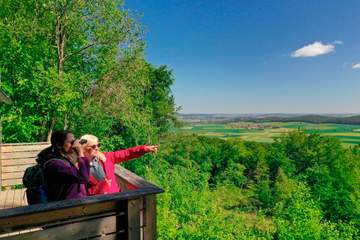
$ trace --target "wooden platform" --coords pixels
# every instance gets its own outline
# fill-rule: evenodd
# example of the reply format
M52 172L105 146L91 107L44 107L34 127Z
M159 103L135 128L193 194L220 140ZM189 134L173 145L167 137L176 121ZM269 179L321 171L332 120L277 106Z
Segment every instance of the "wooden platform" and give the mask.
M25 189L9 189L11 190L6 190L0 191L0 209L12 208L16 207L25 206L27 205L26 195L25 193Z

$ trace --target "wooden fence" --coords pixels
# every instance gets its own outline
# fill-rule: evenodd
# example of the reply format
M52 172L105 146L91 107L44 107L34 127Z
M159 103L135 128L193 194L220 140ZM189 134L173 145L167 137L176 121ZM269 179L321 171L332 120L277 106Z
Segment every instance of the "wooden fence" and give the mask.
M36 164L36 158L38 153L43 149L50 145L46 142L41 142L39 143L29 143L7 144L0 144L0 186L7 188L11 186L22 184L22 179L25 169L30 166Z

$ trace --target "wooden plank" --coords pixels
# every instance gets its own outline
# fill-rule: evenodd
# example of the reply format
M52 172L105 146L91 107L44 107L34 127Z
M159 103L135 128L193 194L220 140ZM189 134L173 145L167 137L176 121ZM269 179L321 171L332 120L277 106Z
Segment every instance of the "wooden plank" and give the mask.
M25 171L26 169L27 168L34 165L35 164L27 164L27 165L11 166L9 166L3 167L3 173L7 173L16 172Z
M66 209L81 206L100 203L105 202L115 201L119 201L131 199L135 199L146 195L159 193L164 191L161 189L155 188L146 188L122 193L116 193L100 195L93 196L85 198L76 199L53 202L45 204L34 205L27 207L20 208L8 210L4 210L0 211L0 228L2 220L11 217L17 217L45 212L55 210Z
M113 240L126 239L126 231L120 231L117 233L115 233L101 236L90 239L92 240Z
M5 205L6 203L6 208L12 208L14 200L15 194L15 189L10 189L8 194L7 197L6 201Z
M32 158L36 159L36 158L39 153L39 151L22 151L20 152L12 152L2 153L2 159L4 160L15 159Z
M119 188L120 186L120 191L123 192L127 191L128 190L127 188L126 181L122 178L117 175L116 176L116 180L118 184Z
M10 190L5 190L4 193L5 197L2 203L2 204L1 208L4 209L6 208L6 200Z
M120 211L118 201L111 201L109 202L105 202L87 205L83 205L75 207L65 209L61 209L43 212L28 214L0 219L0 233L12 232L18 230L22 230L26 228L37 227L53 222L57 222L81 217L94 215L107 212ZM7 210L14 211L25 208L40 208L45 207L50 204L39 204L26 207L1 210L3 212ZM55 202L58 204L66 201Z
M34 157L35 158L31 158L15 159L6 159L1 160L2 164L2 166L12 166L28 164L36 164L36 158Z
M5 143L2 145L7 146L19 146L34 145L44 145L49 144L51 143L47 142L43 141L45 142L31 142L15 143Z
M27 206L28 205L27 200L26 194L26 190L24 187L21 192L21 206Z
M140 239L144 240L144 228L143 230L144 224L144 198L145 196L140 198L140 207L139 211L140 217L140 225L139 223L140 231Z
M155 240L156 238L156 195L148 195L144 197L144 221L143 226L144 236L143 240Z
M55 222L42 225L43 228L49 228L56 227L60 225L71 224L69 223L80 222L95 219L95 218L97 219L111 216L115 216L118 218L123 219L126 217L126 213L125 212L121 212L111 211L112 212L100 213L95 215L91 215L82 217L75 218L68 220L63 220L60 222Z
M1 162L2 156L3 147L2 140L2 123L0 118L0 193L2 189L2 160Z
M14 199L14 195L15 193L14 189L11 189L7 191L6 199L5 201L4 208L12 208L13 203Z
M8 237L3 239L10 240L20 239L33 240L41 240L56 239L60 240L77 239L86 239L108 234L116 233L116 216L109 216L107 217L97 218L78 222L74 221L74 222L54 227L50 227L45 229L34 232L27 233L20 235Z
M8 173L4 173L2 177L4 179L2 180L15 179L22 179L23 175L24 175L24 171L20 171L22 172L14 172Z
M5 239L5 237L17 236L25 233L37 231L43 229L41 228L33 228L35 229L31 229L20 231L9 233L4 234L0 234L0 239Z
M123 179L127 182L134 186L141 188L150 187L158 188L158 187L151 183L138 176L130 171L124 168L119 165L115 165L115 171L116 175Z
M22 201L22 197L23 189L15 189L14 192L14 199L12 207L16 207L23 206Z
M39 143L25 143L13 144L15 143L9 144L3 144L2 147L2 152L5 153L14 152L33 151L38 151L38 152L44 149L49 146L50 146L50 144L45 142L46 143L41 142Z
M141 200L139 199L128 200L128 239L131 240L136 240L140 239L140 216Z
M3 187L11 186L15 185L19 185L22 184L22 179L20 178L16 179L12 179L6 180L2 180L3 182Z
M6 191L1 191L0 194L0 208L2 209L4 208L7 192L9 190L4 190Z

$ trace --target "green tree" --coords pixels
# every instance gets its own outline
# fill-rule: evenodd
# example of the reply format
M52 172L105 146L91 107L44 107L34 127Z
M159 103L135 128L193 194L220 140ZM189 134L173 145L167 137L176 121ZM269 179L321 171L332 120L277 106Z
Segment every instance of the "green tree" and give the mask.
M277 231L276 233L277 239L294 239L298 240L302 239L306 240L311 239L321 239L322 226L321 225L321 211L317 203L312 199L308 188L302 184L299 184L296 190L291 193L288 199L277 204L275 214L275 222L277 226Z
M4 133L5 141L33 141L46 139L51 133L54 127L68 128L73 120L69 118L83 107L86 99L90 97L96 86L109 79L119 77L115 71L123 63L132 62L141 57L143 46L140 27L130 16L130 12L124 9L122 1L101 1L67 0L55 1L51 0L31 1L10 1L2 0L0 14L0 46L2 86L14 101L15 105L3 107ZM28 129L21 134L16 133L18 127Z

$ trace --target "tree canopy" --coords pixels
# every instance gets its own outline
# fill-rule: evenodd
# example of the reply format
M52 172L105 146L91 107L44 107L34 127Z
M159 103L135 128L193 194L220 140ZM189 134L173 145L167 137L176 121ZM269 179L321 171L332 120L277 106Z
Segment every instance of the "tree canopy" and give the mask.
M14 100L14 105L2 106L2 120L4 124L4 140L12 142L43 141L49 137L53 129L70 128L79 133L92 132L102 137L121 134L129 144L150 139L157 133L169 127L175 118L175 105L170 89L173 79L171 71L165 66L155 67L144 60L144 43L142 39L142 28L130 11L124 8L123 2L118 0L93 1L73 0L10 1L2 0L0 12L0 70L3 90ZM125 140L117 139L119 144Z

